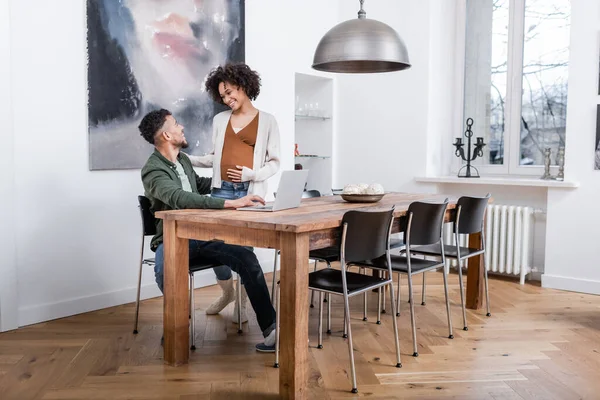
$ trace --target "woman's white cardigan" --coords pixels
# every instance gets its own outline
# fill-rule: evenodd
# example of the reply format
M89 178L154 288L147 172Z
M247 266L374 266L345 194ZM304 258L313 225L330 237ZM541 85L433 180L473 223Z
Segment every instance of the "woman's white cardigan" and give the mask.
M259 110L258 132L254 149L253 170L244 166L242 172L242 182L250 181L248 193L258 195L264 198L267 192L267 179L272 176L279 170L280 162L280 141L278 125L274 116ZM217 114L213 119L213 148L211 152L203 156L188 156L195 167L213 167L212 187L221 188L221 162L225 133L232 111L228 110Z

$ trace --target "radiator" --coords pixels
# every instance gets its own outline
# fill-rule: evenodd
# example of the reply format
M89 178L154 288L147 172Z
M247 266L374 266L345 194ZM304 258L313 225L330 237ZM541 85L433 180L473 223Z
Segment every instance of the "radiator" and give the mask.
M533 217L534 211L532 207L509 205L488 205L485 228L485 244L486 248L485 259L488 272L519 277L520 283L524 284L526 275L531 272L533 252ZM452 232L452 224L446 224L444 230L444 242L454 244L454 236ZM462 235L459 239L461 246L468 246L468 240L467 235ZM454 260L451 265L457 266Z

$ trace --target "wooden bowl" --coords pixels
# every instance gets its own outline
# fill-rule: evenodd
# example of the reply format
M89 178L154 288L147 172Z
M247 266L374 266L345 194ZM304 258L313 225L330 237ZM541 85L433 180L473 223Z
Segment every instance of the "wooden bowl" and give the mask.
M383 198L385 194L341 194L342 199L348 202L355 203L374 203L379 201Z

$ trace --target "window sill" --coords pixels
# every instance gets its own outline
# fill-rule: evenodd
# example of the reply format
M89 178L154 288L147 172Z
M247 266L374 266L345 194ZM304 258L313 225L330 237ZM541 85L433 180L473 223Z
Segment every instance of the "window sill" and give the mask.
M579 182L569 181L543 180L536 178L517 176L486 176L479 178L460 178L456 176L437 176L435 177L418 177L414 179L418 182L425 183L459 184L492 185L517 186L538 187L559 188L570 189L579 187Z

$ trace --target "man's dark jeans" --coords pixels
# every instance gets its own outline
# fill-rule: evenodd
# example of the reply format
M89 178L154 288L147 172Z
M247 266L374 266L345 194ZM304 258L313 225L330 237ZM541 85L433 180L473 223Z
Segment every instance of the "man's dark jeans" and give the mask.
M215 241L207 241L189 240L189 263L193 264L195 260L209 260L228 266L239 275L244 283L248 297L256 314L259 325L265 337L275 328L275 311L271 303L268 289L262 269L254 253L243 247ZM163 292L164 249L162 242L156 250L155 261L155 278L159 289Z

